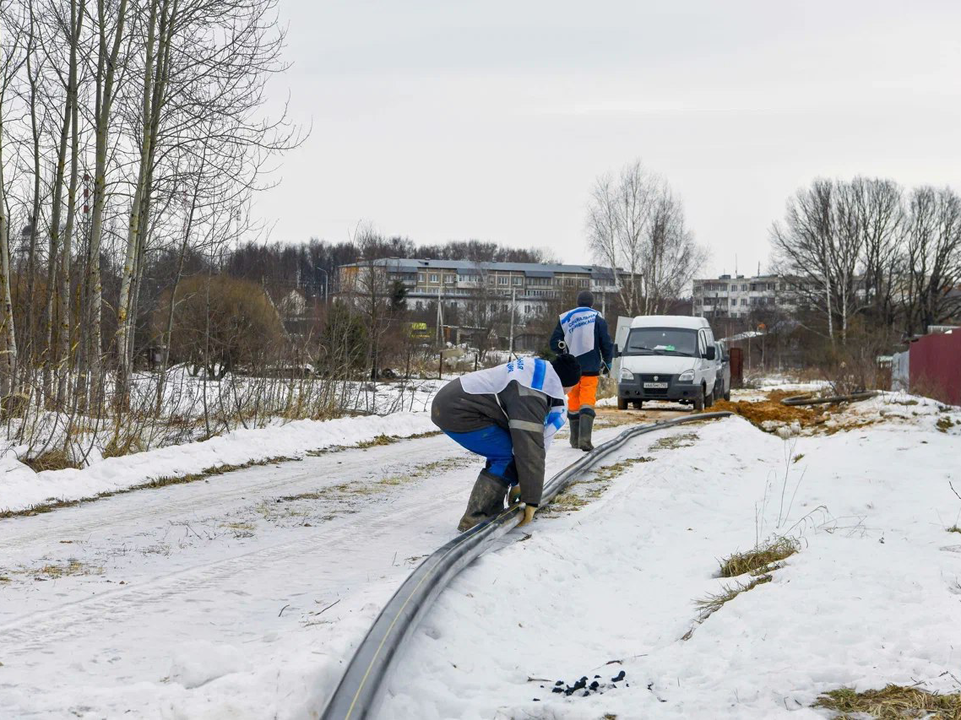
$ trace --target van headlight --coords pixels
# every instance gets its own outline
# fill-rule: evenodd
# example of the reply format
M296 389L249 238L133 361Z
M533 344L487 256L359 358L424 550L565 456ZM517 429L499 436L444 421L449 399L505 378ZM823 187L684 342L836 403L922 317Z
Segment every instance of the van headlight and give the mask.
M634 380L634 374L630 370L626 368L622 368L620 371L620 380L622 381L629 382Z
M685 371L680 374L678 378L678 382L685 383L690 383L694 381L694 369Z

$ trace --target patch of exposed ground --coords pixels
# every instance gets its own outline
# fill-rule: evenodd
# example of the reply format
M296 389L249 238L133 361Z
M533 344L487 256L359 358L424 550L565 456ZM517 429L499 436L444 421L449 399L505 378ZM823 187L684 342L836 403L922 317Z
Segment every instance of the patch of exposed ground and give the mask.
M961 693L947 694L932 693L917 686L901 686L890 684L881 690L869 690L859 693L850 688L842 688L822 694L812 706L836 712L835 718L862 718L866 716L883 720L901 720L907 718L928 718L934 720L961 720Z
M955 424L961 425L961 420L956 423L949 417L940 417L936 422L935 426L938 431L943 433L947 433Z
M781 400L797 393L781 391L771 391L766 393L763 399L753 401L747 400L733 401L717 400L711 409L718 411L730 411L746 419L763 430L763 423L772 422L791 424L797 422L803 427L812 427L823 424L828 418L830 411L826 406L788 406L781 404Z
M75 559L71 559L66 561L49 563L36 568L20 567L16 569L6 570L0 575L0 582L12 582L11 576L22 576L26 579L31 578L36 581L44 581L73 576L95 576L103 574L103 567L86 564Z
M276 524L308 526L312 524L327 521L337 516L356 512L355 506L361 498L373 496L393 488L475 463L473 457L452 457L415 466L407 471L385 474L372 481L342 483L292 495L282 496L261 502L255 510L263 519ZM246 527L245 520L223 526L244 533L253 534L255 527Z
M634 465L639 463L650 462L653 458L641 456L636 458L629 458L614 464L602 466L594 471L591 478L573 482L554 498L551 504L541 510L538 516L549 517L571 512L577 511L602 495L607 489L615 478L621 475Z
M765 393L761 399L748 400L716 401L711 410L732 412L744 418L765 432L776 433L783 427L796 425L810 434L831 434L860 428L877 423L881 418L868 418L856 416L847 418L843 418L843 412L851 403L842 403L833 405L791 406L781 404L783 399L798 395L795 391L773 390Z
M693 446L699 438L698 434L694 432L688 432L686 433L660 438L648 448L652 452L657 452L663 450L670 450L684 448Z

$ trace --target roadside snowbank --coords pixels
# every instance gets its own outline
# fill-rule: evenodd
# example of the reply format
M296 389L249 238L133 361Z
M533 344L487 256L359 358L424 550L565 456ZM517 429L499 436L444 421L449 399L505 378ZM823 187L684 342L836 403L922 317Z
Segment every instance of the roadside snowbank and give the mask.
M427 414L404 412L384 416L356 417L325 421L301 420L260 429L239 430L201 442L172 446L126 456L104 459L85 468L36 472L17 460L14 454L8 451L0 457L0 511L17 511L47 502L80 500L94 497L101 493L128 489L160 478L179 477L226 465L242 465L278 457L301 458L305 453L337 446L354 446L382 435L406 437L436 430Z

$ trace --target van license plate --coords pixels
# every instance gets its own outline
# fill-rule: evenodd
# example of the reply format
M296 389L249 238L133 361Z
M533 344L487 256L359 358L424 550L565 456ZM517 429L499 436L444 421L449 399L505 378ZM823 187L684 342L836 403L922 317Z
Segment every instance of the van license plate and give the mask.
M642 386L646 389L666 389L669 387L669 383L665 382L645 382Z

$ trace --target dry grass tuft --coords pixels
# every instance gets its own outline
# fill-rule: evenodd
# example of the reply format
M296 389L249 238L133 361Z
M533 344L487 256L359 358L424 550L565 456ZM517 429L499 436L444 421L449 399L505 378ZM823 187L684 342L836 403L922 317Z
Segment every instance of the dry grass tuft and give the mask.
M397 436L379 435L369 440L361 442L352 447L360 449L368 449L374 447L390 445L401 441L418 439L435 436L441 433L438 431L432 431L430 432L422 433L404 437ZM323 454L322 450L319 454Z
M66 451L61 449L46 451L32 458L21 458L20 461L32 469L37 473L50 470L60 470L70 468L79 468L78 464L74 461Z
M681 434L662 438L650 446L650 451L655 452L661 450L670 450L691 447L695 444L699 437L697 433L691 432Z
M844 718L851 718L865 715L882 720L900 720L906 718L930 718L936 720L961 720L961 693L942 695L926 691L916 687L907 687L890 684L881 690L869 690L861 693L849 688L842 688L822 694L814 704L814 707L825 708L840 713L835 717Z
M696 605L705 615L709 615L720 610L723 605L732 600L742 593L749 591L762 584L765 584L772 581L773 576L769 574L765 574L755 578L744 585L725 586L720 593L708 596L701 600L696 601Z
M142 442L138 437L131 435L124 438L114 435L103 449L102 454L103 458L120 457L141 452L145 449Z
M781 537L747 552L735 553L720 563L720 576L725 577L734 577L748 573L766 572L773 568L776 564L799 551L800 545L795 539Z
M770 574L764 574L756 577L744 585L724 586L721 593L708 596L695 602L700 612L695 622L689 630L680 638L685 641L691 638L696 628L703 623L711 616L718 611L727 603L733 600L742 593L747 592L760 585L771 582L774 577ZM778 569L775 565L771 570Z
M956 533L961 533L961 526L955 525L946 529L948 530L946 531Z
M947 417L942 417L937 420L936 425L936 429L943 433L947 433L950 428L953 427L954 423L951 418Z
M397 442L398 438L381 434L369 440L358 443L356 447L361 449L365 449L373 447L390 445Z
M64 564L51 564L44 566L35 572L35 576L47 579L54 579L68 576L91 575L100 575L104 570L100 567L91 566L72 559Z

